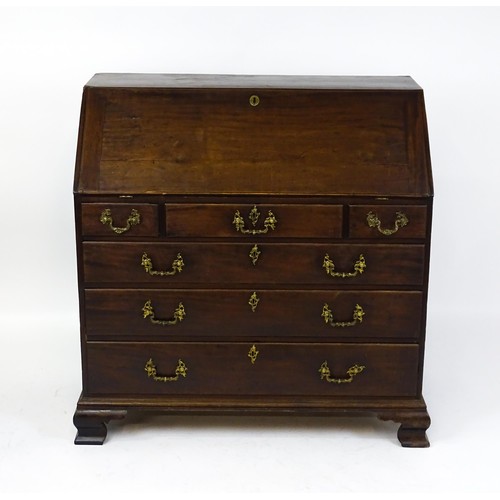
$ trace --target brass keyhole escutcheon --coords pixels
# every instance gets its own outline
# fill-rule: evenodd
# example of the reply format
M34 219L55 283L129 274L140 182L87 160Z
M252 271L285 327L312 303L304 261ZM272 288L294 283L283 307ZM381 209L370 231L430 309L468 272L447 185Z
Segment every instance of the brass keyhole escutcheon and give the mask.
M256 292L253 292L249 299L248 304L250 305L252 312L255 312L258 304L260 300L260 298L258 298Z
M259 249L257 244L254 244L254 245L250 251L249 254L249 256L254 266L256 265L260 255L262 253Z
M252 364L254 364L256 360L259 353L259 352L256 348L255 343L250 349L248 353L248 357L250 358Z
M256 95L252 95L251 97L250 95L249 101L250 105L254 107L259 105L260 101L260 98Z

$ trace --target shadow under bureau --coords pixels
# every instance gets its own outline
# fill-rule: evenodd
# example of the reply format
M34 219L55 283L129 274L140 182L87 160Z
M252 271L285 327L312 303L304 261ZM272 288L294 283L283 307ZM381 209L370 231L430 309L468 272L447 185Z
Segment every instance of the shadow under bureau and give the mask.
M423 91L410 77L313 77L98 74L84 87L74 187L80 306L83 389L74 418L77 444L102 444L110 420L124 418L130 409L163 411L167 414L294 415L373 415L400 423L398 438L404 447L425 447L430 421L422 395L422 387L432 202L432 182Z

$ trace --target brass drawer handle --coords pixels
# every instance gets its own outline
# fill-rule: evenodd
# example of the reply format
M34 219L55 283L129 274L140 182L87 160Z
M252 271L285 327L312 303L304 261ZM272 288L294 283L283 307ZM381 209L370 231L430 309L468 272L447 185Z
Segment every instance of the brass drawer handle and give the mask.
M350 367L346 372L348 376L347 378L339 378L331 377L331 373L326 360L324 361L321 366L319 370L321 380L327 380L325 381L339 384L344 383L351 383L356 375L362 372L365 368L365 366L356 364Z
M157 369L151 357L147 362L145 366L145 371L147 372L147 376L153 378L154 381L161 382L166 382L177 381L179 378L179 376L186 377L187 373L187 367L184 362L180 359L178 360L178 364L175 370L175 375L171 376L162 376L157 374Z
M245 229L245 223L244 219L241 215L239 210L237 210L234 215L233 223L235 226L237 231L241 232L243 234L249 234L253 235L262 234L266 234L270 229L275 230L278 221L271 210L269 210L268 215L264 221L264 229ZM260 213L255 205L250 212L248 217L254 228L259 220Z
M373 228L377 228L380 233L384 235L391 235L397 232L401 228L406 226L409 222L407 215L400 211L396 212L396 218L394 224L394 228L390 229L382 229L380 220L375 213L370 211L367 215L367 223L369 227Z
M100 217L100 222L104 225L109 225L112 231L117 234L121 234L130 230L132 226L140 224L141 220L140 213L136 209L132 209L130 215L127 220L127 225L124 227L117 227L113 226L113 219L111 214L111 210L108 208L103 210Z
M171 276L181 272L184 266L184 262L181 254L178 253L172 264L172 271L159 271L153 270L153 264L151 258L145 252L142 257L141 265L142 265L147 273L153 276Z
M164 320L156 319L154 311L151 300L147 300L142 309L144 319L149 317L150 323L161 325L163 326L174 325L181 321L186 317L186 313L183 305L181 301L178 306L174 312L174 316L172 319Z
M328 254L325 254L323 263L323 267L328 275L333 277L348 278L354 277L364 272L366 268L366 262L362 253L357 260L354 264L353 269L354 267L354 272L334 272L335 266L333 262L330 258Z
M358 303L354 308L352 321L344 322L337 322L333 320L333 312L325 302L321 315L324 319L325 323L329 324L333 327L351 327L363 321L363 317L365 313L362 307Z

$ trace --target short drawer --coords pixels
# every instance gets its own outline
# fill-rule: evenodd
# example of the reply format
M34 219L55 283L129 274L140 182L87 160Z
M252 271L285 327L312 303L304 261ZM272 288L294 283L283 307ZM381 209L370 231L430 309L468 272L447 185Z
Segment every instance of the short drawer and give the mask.
M346 344L325 345L321 344L237 343L182 343L90 342L86 344L87 356L86 381L84 391L86 395L162 395L166 394L221 395L311 395L337 397L352 396L415 396L417 391L418 357L419 347L415 345L389 344Z
M425 238L427 225L427 206L421 205L351 205L349 208L349 236L352 238L375 238L387 240L402 238Z
M420 331L422 308L422 292L404 291L261 290L257 289L241 290L157 290L153 289L125 290L90 289L85 291L86 317L86 330L88 338L109 337L126 337L189 340L196 338L313 338L330 341L340 338L358 339L395 338L416 340Z
M343 287L353 285L422 285L425 251L424 245L372 244L321 244L260 242L256 245L253 241L248 243L180 243L83 242L84 281L88 283L130 284L137 283L166 287L178 287L184 284L252 284L264 283L283 284L315 284L324 286Z
M123 238L139 236L145 236L154 237L158 236L158 207L154 204L130 204L108 203L83 203L81 208L82 210L82 232L83 236L110 236L118 238Z
M342 205L297 205L289 204L275 205L211 204L167 204L165 208L166 212L166 228L167 236L176 237L247 237L251 239L262 236L279 238L283 237L316 238L340 238L342 234Z

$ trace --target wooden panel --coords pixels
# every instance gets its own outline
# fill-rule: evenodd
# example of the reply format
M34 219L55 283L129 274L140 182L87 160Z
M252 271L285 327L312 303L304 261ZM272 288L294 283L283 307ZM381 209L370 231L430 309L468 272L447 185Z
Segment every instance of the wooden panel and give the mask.
M146 236L158 236L158 210L157 205L151 204L127 204L105 203L82 203L82 234L85 236L114 236L120 239L126 239L127 237ZM104 210L109 209L111 214L113 227L120 228L127 228L127 223L134 209L140 214L140 222L137 224L131 224L129 229L121 234L118 234L112 230L109 224L103 224L100 219Z
M133 335L143 337L154 335L166 339L187 340L196 337L218 338L223 337L312 337L330 340L340 337L357 338L400 338L415 339L419 336L422 307L422 292L382 291L343 291L327 290L321 291L249 290L192 290L188 289L168 290L126 290L92 289L85 291L87 317L86 322L87 336L111 335L121 337ZM352 320L355 307L358 303L364 310L362 321L351 327L333 327L325 322L322 313L325 303L330 307L335 322L348 322ZM164 326L152 323L150 317L143 317L143 307L149 299L154 310L155 318L159 320L173 320L176 307L182 302L185 312L185 318L173 325ZM259 300L254 312L249 302L254 291Z
M77 155L74 183L74 192L97 192L98 188L100 171L99 167L101 158L102 132L105 116L105 108L106 102L105 91L89 91L85 88L82 98L82 107L80 119Z
M349 236L352 238L375 238L387 240L406 238L425 238L427 223L426 219L427 215L427 206L419 205L350 205L349 210ZM380 230L396 231L392 234L384 234L379 230L377 226L372 227L368 224L367 217L369 213L373 214L380 222ZM396 224L398 217L398 211L406 216L408 221L406 225Z
M131 243L85 242L83 248L84 280L88 283L139 283L167 287L177 287L186 284L247 284L270 283L275 285L284 284L315 284L321 287L341 287L353 285L423 285L424 245L346 244L275 243L259 242L257 249L260 253L254 266L249 255L254 245L253 241L248 243L155 243L151 242ZM327 254L335 266L334 272L353 272L355 263L362 254L366 264L365 272L350 278L329 277L322 265ZM155 271L171 271L173 262L180 252L184 263L183 271L172 276L151 276L141 264L144 252L149 257Z
M222 394L273 395L325 395L333 397L358 396L416 396L418 365L418 345L368 344L337 344L333 345L311 344L256 344L259 353L254 365L250 362L248 352L253 343L118 343L89 342L87 346L88 363L86 390L87 395L121 394L134 395L186 394L201 395ZM155 364L158 376L173 376L180 358L187 368L186 376L171 382L158 382L148 376L145 370L146 363L150 358ZM353 365L365 366L364 370L355 376L350 383L329 383L321 379L319 370L325 360L331 371L331 377L348 378L346 372Z
M102 155L99 165L85 165L84 168L99 168L99 191L107 193L228 194L278 194L329 195L333 194L398 195L429 195L429 188L426 174L415 175L415 166L408 155L415 159L413 149L424 150L423 145L412 140L410 149L409 134L415 134L416 122L408 123L408 116L416 116L418 92L356 91L268 89L259 89L260 104L254 107L249 104L249 98L256 90L250 89L163 89L135 90L109 89L106 94L106 111L102 134Z
M258 237L305 237L328 238L340 238L342 230L342 205L271 205L263 204L257 206L257 211L260 215L254 226L249 217L254 205L234 204L166 204L166 213L167 236L178 237L247 237L250 241ZM235 215L238 211L244 221L244 230L266 231L265 219L270 216L270 210L277 221L274 230L269 228L265 234L245 234L237 230L234 222Z

